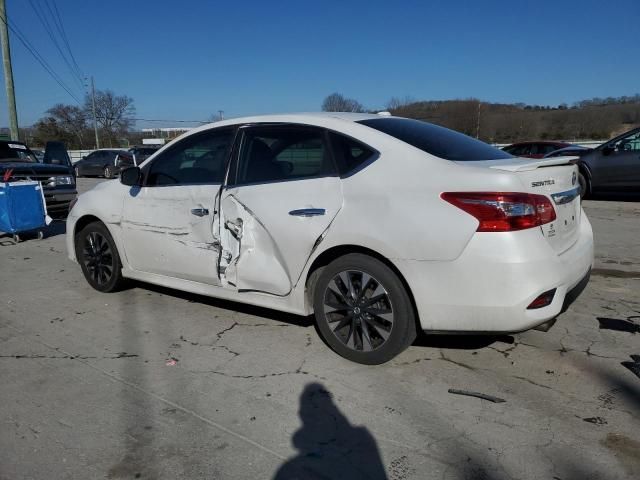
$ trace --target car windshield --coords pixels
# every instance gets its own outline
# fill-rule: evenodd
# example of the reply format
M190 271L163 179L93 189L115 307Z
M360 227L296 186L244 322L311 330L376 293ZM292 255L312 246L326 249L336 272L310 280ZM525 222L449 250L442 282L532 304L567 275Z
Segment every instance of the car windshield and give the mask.
M38 161L34 154L24 145L17 143L7 143L3 144L0 144L0 162L15 162L34 163L38 163Z
M458 132L439 126L413 119L397 118L378 118L359 121L359 123L383 132L428 153L441 158L454 161L473 161L507 159L514 158L510 154Z

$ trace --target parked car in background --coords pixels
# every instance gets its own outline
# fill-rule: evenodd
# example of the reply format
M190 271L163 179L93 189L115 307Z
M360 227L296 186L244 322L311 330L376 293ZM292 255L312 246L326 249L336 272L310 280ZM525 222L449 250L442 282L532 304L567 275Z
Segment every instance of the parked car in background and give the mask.
M514 156L532 158L542 158L547 154L559 149L571 146L573 145L569 143L548 141L538 141L534 142L523 142L512 144L501 149Z
M135 146L128 149L128 152L131 153L134 159L135 165L139 165L150 156L157 152L158 148L157 147L141 146Z
M75 173L77 177L86 176L102 176L108 179L114 178L122 169L135 165L132 154L126 150L116 149L100 149L92 152L74 164Z
M579 169L579 179L583 196L600 192L629 192L640 193L640 127L631 130L606 142L594 149L581 155L577 162Z
M584 147L577 145L573 145L573 146L561 148L562 149L555 150L545 155L543 158L552 158L564 156L577 156L579 157L593 150L592 148Z
M119 182L104 182L81 196L67 219L67 247L70 258L78 262L88 283L99 292L110 292L122 287L126 278L303 315L314 314L320 335L335 352L355 362L377 365L392 358L413 343L417 330L463 333L516 332L535 328L545 330L587 284L593 259L593 238L590 224L580 204L576 165L563 158L540 160L518 158L458 132L416 120L385 115L330 113L259 116L222 121L195 129L140 165L123 171Z
M31 180L41 182L49 215L53 217L65 217L69 210L70 204L77 196L76 186L72 168L68 165L40 163L32 152L24 143L13 141L0 141L0 180L6 171L10 181ZM44 157L51 154L45 150Z

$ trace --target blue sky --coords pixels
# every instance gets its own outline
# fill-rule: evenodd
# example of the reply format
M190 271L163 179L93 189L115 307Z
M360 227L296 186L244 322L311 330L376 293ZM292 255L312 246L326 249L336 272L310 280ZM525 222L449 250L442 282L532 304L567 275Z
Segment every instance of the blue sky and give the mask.
M319 110L324 97L335 91L354 98L369 108L382 108L392 96L420 99L444 99L477 97L486 101L556 104L594 97L628 95L640 92L640 62L638 56L639 0L599 1L480 1L274 0L216 1L56 0L76 60L85 75L94 75L97 87L134 97L138 118L205 120L220 109L228 116L275 112ZM32 124L56 102L74 103L73 99L55 83L12 33L12 52L20 126ZM6 0L9 18L80 98L83 94L34 13L31 2L44 8L54 0ZM0 127L8 124L4 87L0 96Z

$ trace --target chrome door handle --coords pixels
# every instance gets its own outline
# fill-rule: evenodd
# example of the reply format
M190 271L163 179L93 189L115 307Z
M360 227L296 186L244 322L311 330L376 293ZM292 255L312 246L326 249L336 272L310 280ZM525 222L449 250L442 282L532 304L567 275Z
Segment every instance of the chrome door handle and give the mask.
M317 208L306 208L304 209L298 209L290 211L288 215L304 217L320 216L325 215L326 211L325 209Z
M194 216L202 217L208 215L209 215L209 210L205 208L193 208L195 209L191 209L191 214L196 215Z

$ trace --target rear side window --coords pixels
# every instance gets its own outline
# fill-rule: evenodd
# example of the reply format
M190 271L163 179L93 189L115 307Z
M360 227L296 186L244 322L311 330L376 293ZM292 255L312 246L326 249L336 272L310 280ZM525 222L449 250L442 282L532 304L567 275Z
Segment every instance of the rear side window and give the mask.
M330 133L333 151L339 175L348 175L367 165L375 156L375 152L369 147L353 139L333 132Z
M364 120L357 122L392 136L430 154L444 159L456 161L474 161L504 159L513 158L510 154L485 143L449 129L413 119L397 118L381 118Z
M273 182L335 175L335 171L329 150L326 145L326 138L323 130L313 128L295 127L253 127L245 130L238 166L237 179L238 184Z

